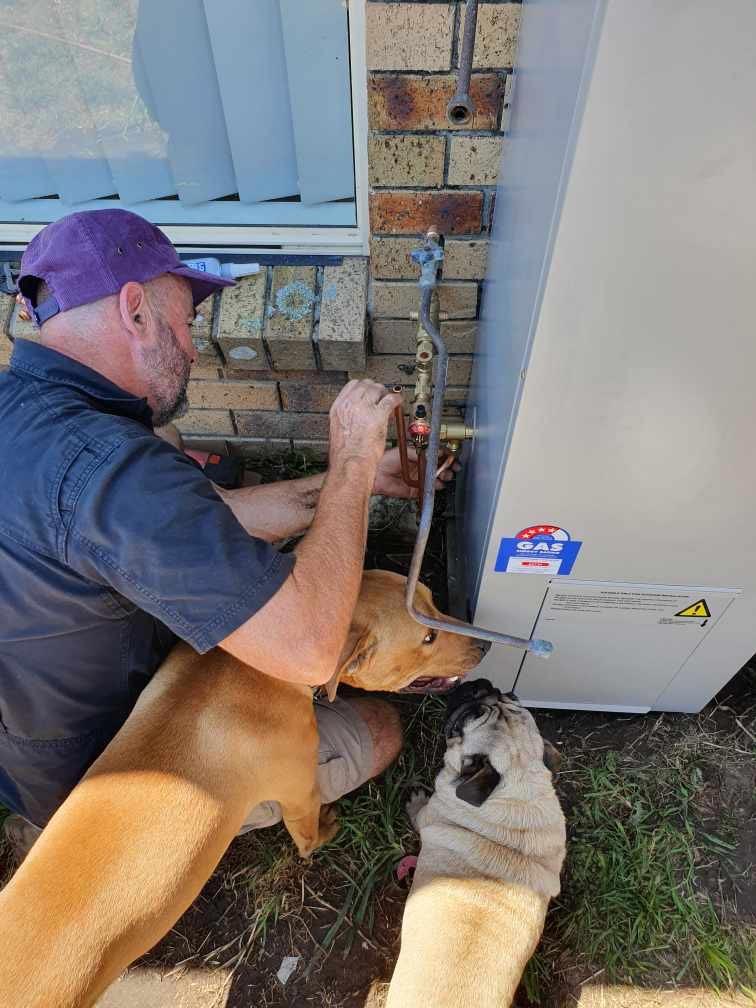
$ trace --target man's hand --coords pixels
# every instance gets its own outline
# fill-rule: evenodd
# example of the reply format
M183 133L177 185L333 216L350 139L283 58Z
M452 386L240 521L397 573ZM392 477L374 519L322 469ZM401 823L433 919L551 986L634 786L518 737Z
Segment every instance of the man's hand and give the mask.
M332 469L336 464L357 460L363 465L378 466L384 453L388 423L394 409L402 400L400 394L390 393L381 385L370 380L352 380L342 390L330 409L330 433L329 462Z
M416 499L418 495L418 489L407 485L402 478L400 454L398 447L385 452L379 464L373 489L373 493L403 499ZM460 470L460 464L455 461L452 465L444 470L436 481L436 490L440 488L453 479L454 473ZM417 478L417 455L415 449L408 445L407 451L410 464L410 473L413 478Z

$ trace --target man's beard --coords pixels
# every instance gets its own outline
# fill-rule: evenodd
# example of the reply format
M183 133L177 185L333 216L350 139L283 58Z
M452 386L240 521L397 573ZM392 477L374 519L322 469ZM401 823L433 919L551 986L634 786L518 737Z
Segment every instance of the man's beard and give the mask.
M157 319L159 337L157 346L144 352L144 363L150 374L149 385L149 398L152 408L152 421L154 427L162 427L173 420L185 415L188 409L187 389L191 367L191 359L183 350L171 329L162 319Z

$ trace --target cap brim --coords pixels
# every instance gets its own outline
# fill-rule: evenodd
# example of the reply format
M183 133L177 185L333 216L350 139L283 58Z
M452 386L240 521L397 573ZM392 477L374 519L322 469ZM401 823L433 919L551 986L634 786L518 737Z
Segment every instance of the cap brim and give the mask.
M235 285L235 281L202 271L195 270L185 265L168 271L173 274L181 276L189 280L192 289L193 303L195 307L219 289Z

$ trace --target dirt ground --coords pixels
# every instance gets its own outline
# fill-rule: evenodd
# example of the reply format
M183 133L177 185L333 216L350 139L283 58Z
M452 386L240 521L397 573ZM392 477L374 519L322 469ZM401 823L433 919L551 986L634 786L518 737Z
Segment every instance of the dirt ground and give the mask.
M559 748L565 759L557 787L566 813L574 858L566 866L562 894L550 911L543 941L517 998L519 1008L568 1008L706 1008L714 1004L753 1004L739 988L756 981L742 953L756 938L756 671L747 666L700 715L620 715L572 712L534 712L543 734ZM402 912L411 879L396 880L395 868L403 855L417 851L417 840L402 812L406 795L419 784L428 785L440 766L443 702L407 696L396 698L406 730L407 747L397 766L342 804L342 835L306 865L299 862L281 828L245 835L234 842L195 903L170 932L104 999L102 1008L306 1008L363 1008L372 984L389 979L398 948ZM688 837L686 878L669 876L675 902L685 904L678 930L664 948L635 946L616 922L616 916L655 915L662 929L670 903L651 895L640 910L623 887L644 889L643 865L637 883L619 873L591 894L591 852L603 862L615 857L617 838L611 831L613 801L619 810L628 805L627 828L643 825L654 846L665 823ZM393 522L371 535L366 566L406 571L411 550ZM430 545L424 577L443 606L446 584L443 525L439 523ZM725 976L733 983L732 1000L716 1001L714 990ZM297 961L285 985L275 977L286 956ZM706 954L692 960L689 945L700 941ZM650 889L664 889L664 879L649 881Z

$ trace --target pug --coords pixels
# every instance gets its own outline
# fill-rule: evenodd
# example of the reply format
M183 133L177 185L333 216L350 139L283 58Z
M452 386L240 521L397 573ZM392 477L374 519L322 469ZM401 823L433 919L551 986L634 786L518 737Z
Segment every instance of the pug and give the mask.
M484 679L463 684L450 695L444 764L431 797L416 793L407 809L423 843L403 918L400 955L389 987L386 1008L504 1008L510 1006L524 969L541 936L549 900L558 894L566 844L565 820L552 783L558 754L541 736L531 715L512 695L504 695Z

